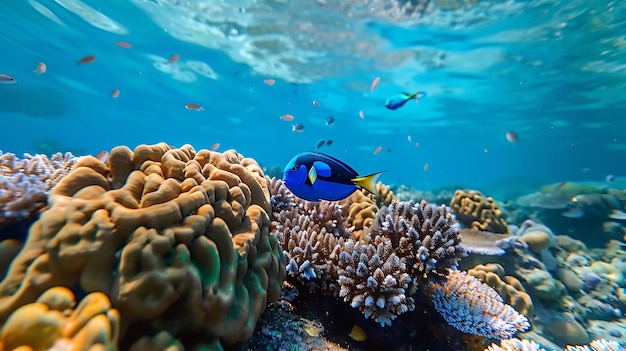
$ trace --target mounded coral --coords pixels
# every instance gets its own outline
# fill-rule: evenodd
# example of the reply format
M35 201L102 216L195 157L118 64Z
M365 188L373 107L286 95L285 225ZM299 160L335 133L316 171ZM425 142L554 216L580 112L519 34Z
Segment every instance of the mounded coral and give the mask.
M352 234L352 239L364 239L364 229L369 226L374 219L378 208L374 200L365 195L363 191L359 189L345 199L340 201L340 204L344 210L344 215L346 218L348 227L353 227Z
M376 182L375 187L376 193L371 193L367 194L367 197L374 201L377 207L377 208L381 208L386 207L392 203L392 201L399 201L399 200L392 191L390 186L386 185L381 182Z
M502 212L495 200L490 197L486 197L478 191L472 190L457 190L454 195L450 203L450 207L452 211L456 216L457 220L467 228L480 230L497 233L508 233L508 228L506 222L502 216Z
M533 303L531 297L527 294L520 281L512 276L505 275L504 269L501 265L492 263L493 264L478 265L467 271L468 274L482 281L491 287L502 297L503 301L525 316L530 321L532 321L533 315Z
M99 291L86 295L77 306L72 291L64 287L54 287L44 292L35 302L27 304L14 311L4 323L0 331L0 350L85 350L98 351L103 350L110 351L117 350L120 325L120 316L116 309L113 309L107 296Z
M132 333L167 331L176 338L182 331L201 333L207 341L230 345L249 338L265 306L279 297L284 273L284 258L275 237L269 233L270 196L267 182L257 163L231 150L221 153L204 150L197 152L188 144L176 150L163 143L151 146L141 145L133 151L124 146L112 149L106 165L91 156L81 158L74 168L51 192L48 208L30 229L28 239L0 284L0 321L4 321L16 309L34 301L46 290L54 286L66 286L75 291L104 291L121 314L122 335L132 341L142 336Z

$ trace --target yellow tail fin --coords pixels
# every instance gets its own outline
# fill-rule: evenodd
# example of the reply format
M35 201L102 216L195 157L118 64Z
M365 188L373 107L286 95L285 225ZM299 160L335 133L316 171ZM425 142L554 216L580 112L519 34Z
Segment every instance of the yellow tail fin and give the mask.
M350 180L354 183L354 184L366 190L371 193L376 194L376 189L375 185L377 180L381 174L385 172L386 171L383 171L375 173L369 175L357 177Z

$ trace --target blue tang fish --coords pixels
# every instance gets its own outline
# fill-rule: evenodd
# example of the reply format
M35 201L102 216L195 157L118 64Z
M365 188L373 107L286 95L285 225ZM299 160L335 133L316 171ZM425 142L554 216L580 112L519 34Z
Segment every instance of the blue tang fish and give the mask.
M385 107L389 109L393 110L397 109L401 107L408 101L412 99L419 101L418 99L423 97L427 94L424 92L417 92L413 94L409 94L404 92L395 94L388 98L385 103Z
M288 189L295 195L303 200L315 202L323 200L334 201L341 200L347 197L360 187L372 193L376 193L375 182L382 172L361 176L352 168L343 162L331 156L317 152L304 152L293 157L286 166L284 172L283 180Z

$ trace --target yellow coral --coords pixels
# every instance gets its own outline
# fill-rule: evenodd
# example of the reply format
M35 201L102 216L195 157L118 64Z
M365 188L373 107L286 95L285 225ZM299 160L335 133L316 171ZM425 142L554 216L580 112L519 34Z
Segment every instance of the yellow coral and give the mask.
M43 293L36 302L24 305L11 314L0 331L0 351L19 350L55 350L62 349L100 351L117 350L117 343L119 331L119 313L112 308L108 298L102 293L97 292L87 295L74 310L75 301L73 293L65 287L54 287Z
M520 281L514 277L505 275L505 269L499 264L492 263L484 265L480 264L467 271L468 274L477 278L491 287L502 297L503 301L510 305L516 310L525 316L530 321L532 321L533 313L533 303L530 296L524 289Z
M356 240L363 239L365 235L363 231L365 227L369 226L374 219L378 208L373 200L365 195L361 190L356 190L351 196L339 202L344 208L344 212L347 212L347 220L348 226L352 226L355 228L352 232L352 238Z
M508 228L506 223L502 217L502 213L499 207L493 198L484 196L480 191L470 190L466 191L462 190L457 190L452 199L450 205L452 212L457 216L457 220L468 228L482 230L497 233L508 233Z
M368 198L374 201L378 209L379 208L386 207L390 205L392 201L400 201L391 190L390 186L386 185L381 182L377 182L375 185L376 194L371 193L367 194Z

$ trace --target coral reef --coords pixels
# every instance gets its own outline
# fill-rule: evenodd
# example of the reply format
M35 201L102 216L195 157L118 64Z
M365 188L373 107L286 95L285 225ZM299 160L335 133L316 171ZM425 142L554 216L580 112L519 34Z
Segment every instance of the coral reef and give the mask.
M298 199L289 193L280 180L272 179L269 187L273 189L272 204L274 209L272 225L289 261L287 268L288 276L311 288L321 287L322 291L341 297L353 307L359 309L365 317L373 319L382 326L390 325L396 317L415 308L413 291L422 289L422 295L428 299L433 284L451 289L452 285L468 283L459 279L447 284L450 273L454 278L460 259L466 253L460 245L461 237L453 219L445 205L433 206L424 201L420 203L392 201L388 206L378 209L372 222L364 228L364 234L358 239L349 235L354 226L342 230L341 206L333 203L309 203ZM491 328L479 328L468 331L459 323L450 324L463 331L478 333L483 336L502 335L512 336L512 330L524 329L522 322L526 319L499 300L489 300L494 306L464 295L468 290L455 296L463 306L483 315L481 320L478 315L472 317L481 323L491 324L491 311L501 308L508 320L502 320ZM467 316L454 316L467 310L439 310L449 322L455 318L461 319ZM482 289L498 296L492 288L477 281ZM345 218L343 228L350 226L349 221ZM442 294L436 293L440 302ZM515 321L514 314L520 319Z
M0 227L14 221L23 219L39 212L46 204L46 199L49 192L74 166L78 159L70 153L56 153L49 158L42 154L33 155L25 154L23 159L18 158L15 154L9 153L3 154L0 150Z
M112 308L109 300L105 294L98 292L91 293L84 297L76 307L74 295L67 287L54 287L44 292L35 302L27 304L14 311L4 323L0 331L0 350L93 350L103 350L110 351L117 350L120 325L120 317L118 311Z
M621 189L612 188L604 184L578 182L561 182L542 187L541 191L519 197L516 201L517 207L516 211L523 213L525 217L544 224L555 232L560 233L566 233L576 239L585 240L589 233L601 233L604 240L589 241L588 245L601 248L607 240L614 239L623 239L626 232L622 222L626 217L626 213L623 211L626 205L626 200Z
M513 338L511 339L504 339L500 341L500 345L492 344L484 351L547 351L535 342L531 340L526 340ZM596 339L589 343L589 345L573 346L569 345L566 347L566 351L621 351L625 348L615 341L602 339Z
M472 190L457 190L454 195L450 203L450 207L456 218L461 224L468 228L497 233L508 233L508 228L506 222L502 216L502 212L494 199L490 197L486 197L478 191Z
M275 237L269 233L270 195L266 179L257 163L231 150L221 153L204 150L196 152L189 144L177 149L162 143L153 146L140 145L133 151L123 146L112 149L106 165L91 156L81 158L70 172L53 190L49 198L49 207L30 228L28 239L13 261L0 285L0 321L4 321L14 310L34 301L46 290L55 286L66 286L77 292L105 292L121 316L121 336L128 344L151 333L166 331L174 337L187 333L202 333L202 343L229 345L243 341L251 336L257 320L268 302L278 299L285 271L284 258Z
M529 330L530 325L527 319L510 306L505 304L497 292L474 277L462 271L451 271L445 283L433 285L431 294L435 307L442 315L447 322L463 332L498 339L512 338L516 332Z

